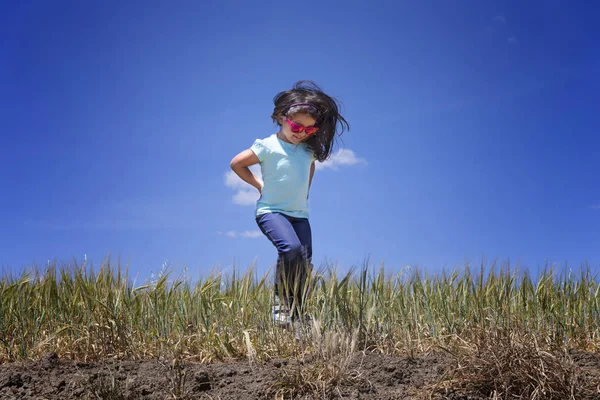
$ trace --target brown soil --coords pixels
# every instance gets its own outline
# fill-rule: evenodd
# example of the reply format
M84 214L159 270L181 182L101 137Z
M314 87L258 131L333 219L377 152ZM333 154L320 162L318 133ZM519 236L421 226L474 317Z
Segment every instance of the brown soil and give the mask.
M319 374L319 363L278 360L253 365L247 361L234 361L223 363L201 364L183 362L179 365L158 361L125 361L84 363L61 360L54 354L49 354L43 360L0 365L0 399L224 399L244 400L281 398L281 388L285 386L283 382L291 383L285 387L293 389L285 398L311 399L316 398L383 399L415 399L423 396L455 366L455 359L444 353L425 355L412 358L357 353L341 381L328 381L325 386L318 378L327 375ZM600 355L588 353L572 354L577 365L596 374L600 372ZM432 398L463 399L481 399L476 395L449 393L443 397ZM310 382L298 377L311 377Z

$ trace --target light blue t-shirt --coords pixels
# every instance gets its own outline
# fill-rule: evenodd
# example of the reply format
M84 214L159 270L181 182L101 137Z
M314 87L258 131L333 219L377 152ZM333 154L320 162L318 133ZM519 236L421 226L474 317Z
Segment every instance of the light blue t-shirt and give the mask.
M280 212L293 217L302 218L308 218L308 191L311 164L315 159L313 152L308 149L304 142L297 145L286 142L278 138L275 133L265 139L256 139L251 148L260 161L262 177L264 184L261 196L257 202L255 212L256 216L271 212Z

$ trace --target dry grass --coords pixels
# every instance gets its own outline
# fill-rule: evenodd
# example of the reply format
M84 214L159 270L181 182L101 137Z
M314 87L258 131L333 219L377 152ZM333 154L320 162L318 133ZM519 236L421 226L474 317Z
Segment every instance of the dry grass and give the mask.
M359 370L351 368L351 364L355 357L359 356L356 350L358 330L351 334L347 334L337 331L321 332L319 321L313 321L312 331L307 343L310 343L302 354L296 356L291 364L282 368L268 391L269 398L293 399L308 395L315 399L329 399L342 397L341 388L345 386L357 386L367 387L371 384L363 378Z
M466 390L494 398L585 398L595 392L595 381L578 373L566 354L567 349L597 350L600 346L600 284L587 267L579 274L544 271L535 279L508 266L483 268L475 275L468 266L449 275L444 273L429 276L415 271L403 271L393 276L366 268L341 275L332 267L313 272L306 279L303 306L316 322L306 340L296 340L293 333L274 327L270 315L272 287L270 276L256 276L252 268L242 274L236 271L227 276L216 272L194 283L165 273L155 280L136 285L120 265L113 265L109 260L98 268L76 264L29 270L16 277L2 276L0 280L0 363L37 358L53 350L62 358L82 361L155 358L203 362L245 357L252 363L278 358L297 360L284 368L272 392L284 396L307 393L326 398L348 383L362 384L360 373L348 367L357 349L388 354L414 354L438 347L452 349L460 360L454 374L439 385L435 391ZM185 377L176 375L173 381L174 392L179 390Z
M451 393L472 394L491 399L531 399L535 400L550 399L589 399L600 398L600 376L597 371L595 376L584 374L575 364L567 352L559 348L552 348L551 344L541 341L533 334L516 330L508 331L503 330L487 331L479 331L472 336L477 338L475 342L466 342L454 353L457 359L456 367L440 382L430 389L432 394L442 394L446 396Z

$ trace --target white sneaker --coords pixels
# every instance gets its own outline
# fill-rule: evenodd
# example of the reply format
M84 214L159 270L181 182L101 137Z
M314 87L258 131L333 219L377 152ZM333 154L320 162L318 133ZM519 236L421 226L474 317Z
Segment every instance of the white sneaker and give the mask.
M280 300L277 295L274 298L274 304L272 308L272 317L274 324L280 326L287 327L291 326L292 321L291 316L289 310Z

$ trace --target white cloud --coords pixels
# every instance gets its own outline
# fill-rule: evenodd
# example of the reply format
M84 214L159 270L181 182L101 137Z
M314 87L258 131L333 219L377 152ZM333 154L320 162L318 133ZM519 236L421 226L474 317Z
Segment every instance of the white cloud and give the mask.
M236 191L232 196L232 200L235 204L247 206L255 204L259 197L258 191L250 185L242 180L236 173L230 170L225 173L224 182L226 186L231 188ZM257 164L249 167L252 172L257 178L262 179L261 169Z
M224 233L222 232L217 232L218 235L224 235L229 238L235 239L236 238L253 239L258 238L262 236L262 232L259 230L249 230L240 232L232 230L231 230Z
M243 188L248 184L239 178L239 177L234 171L231 170L225 173L225 185L230 188L237 189Z
M589 207L594 210L599 210L600 212L600 203L598 204L594 204Z
M492 18L492 21L499 22L505 24L506 24L506 20L504 16L500 15L497 15Z
M357 157L353 151L349 149L343 149L333 154L331 158L326 161L322 163L316 162L316 170L321 170L326 168L330 168L336 171L341 166L350 166L358 164L367 164L367 161L363 158Z
M258 238L262 236L264 234L259 230L254 230L250 231L245 231L240 233L241 237L245 238L249 238L253 239L254 238Z
M234 194L232 199L235 204L246 206L250 205L254 205L259 198L259 191L254 188L250 189L240 189Z
M518 41L517 37L513 36L512 36L508 38L508 43L514 44L518 43Z

